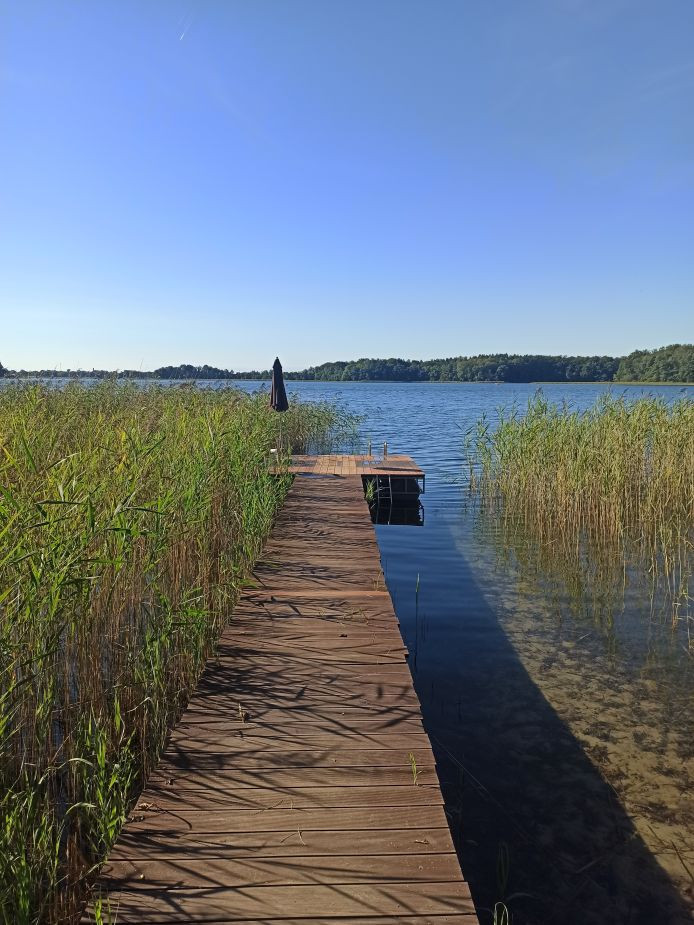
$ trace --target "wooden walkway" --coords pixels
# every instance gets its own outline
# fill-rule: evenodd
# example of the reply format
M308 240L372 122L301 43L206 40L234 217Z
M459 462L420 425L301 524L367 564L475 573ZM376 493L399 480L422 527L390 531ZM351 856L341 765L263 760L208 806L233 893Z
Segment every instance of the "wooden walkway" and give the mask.
M245 592L182 719L173 732L162 760L114 847L99 884L107 920L118 924L198 922L243 925L442 925L478 922L451 840L428 738L424 731L400 632L380 567L379 551L358 475L337 473L353 464L337 459L323 478L296 477L255 574L256 588ZM83 920L94 922L92 908Z

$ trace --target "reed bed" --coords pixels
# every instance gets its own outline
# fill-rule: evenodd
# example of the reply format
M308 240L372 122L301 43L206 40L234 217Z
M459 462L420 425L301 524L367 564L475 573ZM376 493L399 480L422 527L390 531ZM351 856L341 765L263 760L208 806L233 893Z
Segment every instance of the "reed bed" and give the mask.
M636 567L669 596L674 621L689 610L688 580L693 566L694 480L694 401L684 398L669 404L659 398L644 397L633 401L607 395L584 413L565 405L551 405L539 394L522 411L500 411L496 423L484 419L466 436L470 490L487 511L499 518L510 536L521 528L540 549L552 550L552 556L605 569L605 564L619 562L622 571Z
M130 803L158 757L170 727L181 712L267 534L291 480L268 474L269 453L281 434L282 445L301 451L349 423L333 407L293 404L291 411L281 416L268 409L266 393L253 397L232 390L204 391L193 388L147 388L105 382L89 390L73 384L60 391L36 385L0 389L0 909L3 923L15 925L68 922L78 915L89 881L112 845Z

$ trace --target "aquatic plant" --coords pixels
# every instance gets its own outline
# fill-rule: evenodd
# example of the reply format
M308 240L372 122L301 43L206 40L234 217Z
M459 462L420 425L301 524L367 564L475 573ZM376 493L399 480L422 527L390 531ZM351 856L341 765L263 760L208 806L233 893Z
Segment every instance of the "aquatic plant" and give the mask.
M646 397L631 401L607 394L589 410L580 412L567 405L552 405L539 394L523 410L500 411L496 423L483 419L466 435L469 487L485 511L497 517L511 536L520 527L535 541L537 549L551 551L550 558L560 555L567 561L597 563L601 569L637 567L668 594L675 621L689 607L688 580L692 570L694 506L694 401L684 398L669 404L662 399Z
M234 390L204 391L191 387L146 389L106 382L89 389L73 384L61 390L35 385L0 389L0 920L13 925L70 921L78 912L87 884L115 839L134 795L156 762L171 725L180 714L268 532L289 485L290 477L270 475L268 461L282 426L285 445L302 450L312 441L328 440L332 429L346 420L329 407L293 404L291 412L281 416L268 409L266 395L250 396Z
M417 766L416 758L411 751L408 756L408 760L410 764L412 775L414 785L417 786L420 772Z

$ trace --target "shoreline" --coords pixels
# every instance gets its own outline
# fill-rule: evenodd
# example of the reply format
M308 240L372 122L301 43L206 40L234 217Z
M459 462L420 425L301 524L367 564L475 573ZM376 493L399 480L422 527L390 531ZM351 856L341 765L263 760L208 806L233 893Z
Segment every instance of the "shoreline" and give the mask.
M290 374L285 374L285 383L325 383L338 384L357 383L361 384L444 385L518 385L617 386L649 386L694 387L694 381L658 380L524 380L517 381L505 380L463 380L443 379L435 380L399 379L292 379ZM233 382L249 382L270 383L270 378L169 378L118 376L94 376L86 372L79 375L72 374L43 376L39 374L9 375L0 378L0 385L4 381L11 382L65 380L73 380L77 382L86 380L101 381L170 383Z

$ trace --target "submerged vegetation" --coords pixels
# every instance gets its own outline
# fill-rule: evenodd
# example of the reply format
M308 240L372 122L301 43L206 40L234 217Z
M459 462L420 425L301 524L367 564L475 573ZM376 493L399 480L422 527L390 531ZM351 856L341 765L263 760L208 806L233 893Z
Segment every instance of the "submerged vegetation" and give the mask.
M468 436L469 484L485 511L501 523L505 545L520 557L532 553L536 570L573 576L573 582L584 586L590 575L593 588L621 586L630 570L648 578L653 593L667 600L674 622L689 612L688 582L694 562L693 528L694 518L694 402L685 398L669 404L658 398L641 398L631 402L607 395L587 412L550 404L538 395L524 411L500 412L496 427L483 419ZM532 543L513 541L521 536L532 539Z
M329 405L293 405L289 413L277 415L267 407L267 395L251 397L232 390L203 391L192 388L140 390L133 386L104 383L90 390L74 384L63 390L17 386L0 390L0 909L6 925L67 921L78 911L88 881L114 841L130 802L155 761L227 618L289 485L289 479L268 472L269 450L279 442L298 451L326 441L333 430L350 423Z
M686 921L692 910L691 834L692 830L692 669L694 665L694 618L689 583L694 561L694 402L607 397L583 412L536 397L527 408L505 411L472 427L468 435L469 508L478 545L475 572L518 665L503 663L503 695L488 711L485 732L495 744L495 756L511 754L524 794L524 813L518 813L514 788L491 773L496 795L524 831L520 844L514 835L514 859L531 847L525 877L553 914L539 916L533 900L513 904L513 916L526 922L553 917L582 921ZM479 695L482 702L494 696L491 685ZM474 743L475 730L464 730Z

